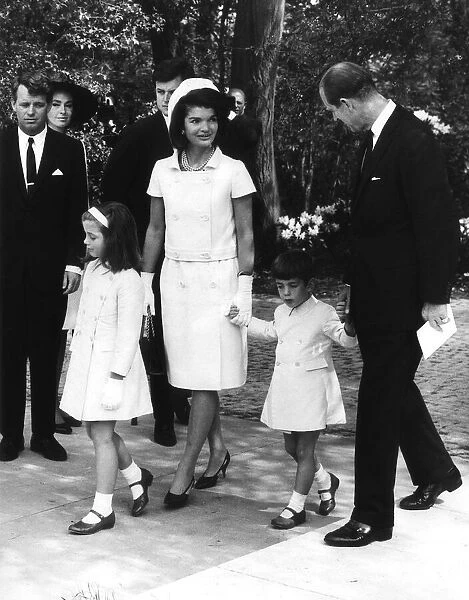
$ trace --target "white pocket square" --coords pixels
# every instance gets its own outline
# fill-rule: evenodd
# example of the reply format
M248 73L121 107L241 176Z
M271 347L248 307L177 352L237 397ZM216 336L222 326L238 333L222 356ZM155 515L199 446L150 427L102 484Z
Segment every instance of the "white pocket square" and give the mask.
M382 179L379 177L373 177L372 176L371 181L378 181Z
M60 169L56 169L52 174L52 176L54 176L63 175L62 171Z

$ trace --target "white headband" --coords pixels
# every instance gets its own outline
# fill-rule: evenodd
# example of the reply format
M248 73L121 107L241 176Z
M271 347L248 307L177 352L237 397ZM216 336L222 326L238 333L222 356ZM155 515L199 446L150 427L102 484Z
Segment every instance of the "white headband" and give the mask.
M104 226L109 229L109 223L107 219L104 214L97 209L97 208L93 206L93 207L89 208L88 211L90 214Z

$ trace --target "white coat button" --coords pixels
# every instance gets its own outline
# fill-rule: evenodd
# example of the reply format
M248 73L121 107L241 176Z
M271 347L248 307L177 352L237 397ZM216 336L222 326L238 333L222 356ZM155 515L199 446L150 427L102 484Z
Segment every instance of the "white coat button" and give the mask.
M299 362L295 362L295 366L298 367L300 366L300 363Z
M210 178L206 176L202 178L202 180L204 183L208 183L210 182Z
M184 282L183 281L179 281L179 285L181 288L185 288L186 287Z
M174 253L174 258L178 259L179 257L179 253L177 252Z
M217 286L215 282L211 282L209 286L211 288L216 288Z
M199 255L203 258L210 258L210 254L206 252L202 253Z
M173 220L178 220L179 218L180 217L176 214L173 214L172 216Z
M279 338L278 342L279 344L283 344L283 340L280 340Z
M281 363L278 361L276 361L275 365L276 363L276 366L279 366Z
M297 342L298 344L302 344L302 340L300 338Z
M207 221L209 220L209 216L207 215L202 215L201 218L203 221Z

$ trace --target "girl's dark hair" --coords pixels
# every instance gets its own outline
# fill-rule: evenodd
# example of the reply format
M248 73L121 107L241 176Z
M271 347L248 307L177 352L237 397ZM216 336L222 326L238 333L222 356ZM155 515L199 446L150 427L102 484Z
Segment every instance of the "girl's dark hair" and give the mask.
M271 274L275 279L286 280L297 278L301 279L307 284L314 274L313 265L313 259L306 251L297 249L299 250L291 250L278 255L273 262L271 268Z
M232 104L232 98L228 97L217 91L210 88L202 88L193 90L181 98L173 109L169 131L172 144L176 149L181 150L185 149L187 145L187 139L183 133L184 127L184 120L188 112L188 108L199 107L210 108L214 110L218 123L218 130L213 145L217 145L219 138L224 134L228 121L228 117Z
M82 221L91 221L97 224L103 236L105 242L103 254L100 261L114 273L132 268L140 272L141 264L141 257L138 244L136 224L134 218L126 206L117 202L106 202L95 207L105 216L109 224L109 228L103 225L87 210L82 216ZM87 254L85 258L85 263L95 259Z

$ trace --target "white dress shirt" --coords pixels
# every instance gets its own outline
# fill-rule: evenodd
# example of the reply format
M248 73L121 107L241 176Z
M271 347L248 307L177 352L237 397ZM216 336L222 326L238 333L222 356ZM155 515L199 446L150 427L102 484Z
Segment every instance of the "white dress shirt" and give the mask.
M392 100L388 100L388 102L375 121L372 126L371 129L373 136L373 148L374 148L381 133L387 121L390 117L396 107L396 105Z
M27 174L26 159L29 142L29 137L33 138L34 142L32 146L34 152L36 165L36 172L38 171L42 157L47 131L47 127L43 127L45 128L39 133L33 136L27 134L18 127L18 136L20 156L25 184L27 184Z

